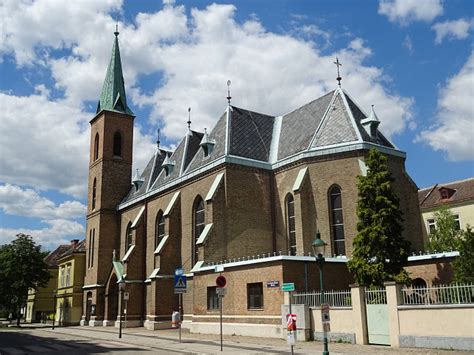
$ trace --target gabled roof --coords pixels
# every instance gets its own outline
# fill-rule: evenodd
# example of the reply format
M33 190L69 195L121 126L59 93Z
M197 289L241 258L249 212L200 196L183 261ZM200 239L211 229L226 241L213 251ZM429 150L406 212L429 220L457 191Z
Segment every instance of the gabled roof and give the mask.
M75 253L85 253L85 240L82 240L82 241L75 243L71 244L67 250L58 257L58 260L62 259Z
M418 196L421 210L429 209L447 205L447 206L463 202L472 201L474 202L474 177L463 180L442 184L436 184L430 187L421 189L418 192ZM447 199L443 199L439 191L445 188L455 191Z
M207 157L199 145L204 133L188 131L173 153L168 153L168 160L173 166L167 175L162 167L163 160L157 161L155 155L142 173L143 184L137 192L132 188L122 203L129 202L143 194L169 186L175 181L181 181L182 178L208 166L222 158L228 158L234 162L236 157L267 169L272 169L274 165L285 164L286 159L301 153L323 151L327 148L344 147L351 144L359 144L345 149L360 149L360 143L371 143L392 149L396 149L377 129L379 122L367 132L365 126L370 125L373 120L369 119L349 95L339 88L285 115L276 117L229 105L207 137L215 144Z
M133 113L127 104L124 83L118 39L118 32L115 32L115 40L112 48L112 52L99 100L96 113L98 113L103 110L114 111L133 115Z
M62 255L63 254L72 246L70 245L59 245L55 250L50 252L44 259L45 263L51 268L54 268L58 266L58 261Z

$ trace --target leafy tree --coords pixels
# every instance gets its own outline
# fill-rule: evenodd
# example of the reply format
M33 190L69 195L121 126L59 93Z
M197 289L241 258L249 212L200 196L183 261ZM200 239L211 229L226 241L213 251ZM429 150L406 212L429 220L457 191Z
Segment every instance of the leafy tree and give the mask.
M354 275L357 283L372 286L382 286L385 281L395 280L401 282L409 282L409 275L403 268L407 261L410 243L401 237L402 229L402 213L399 207L399 199L392 189L393 179L386 163L387 158L376 150L372 149L365 160L368 170L367 175L358 177L359 200L357 206L358 221L357 226L358 233L353 242L353 250L352 257L347 266Z
M18 234L16 239L9 244L0 246L0 306L10 310L17 314L17 323L19 326L20 320L20 308L25 305L27 300L28 288L36 289L47 286L50 276L47 265L44 260L45 254L41 250L41 246L36 245L31 236L23 234Z
M458 245L458 249L460 256L455 260L453 264L454 270L454 279L456 282L467 283L474 283L474 232L471 226L468 225L465 231L462 231L459 240Z
M434 213L434 218L436 225L436 229L429 233L429 240L426 247L428 250L435 251L442 251L457 250L459 239L461 232L459 229L454 215L446 206L443 206Z

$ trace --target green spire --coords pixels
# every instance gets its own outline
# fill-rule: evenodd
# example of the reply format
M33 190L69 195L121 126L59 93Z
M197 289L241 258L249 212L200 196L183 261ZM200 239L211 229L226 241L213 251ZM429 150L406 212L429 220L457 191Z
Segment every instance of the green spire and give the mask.
M133 113L127 105L121 61L119 48L118 37L119 32L117 30L114 32L115 36L111 58L108 67L97 108L97 113L103 110L115 111L133 115Z

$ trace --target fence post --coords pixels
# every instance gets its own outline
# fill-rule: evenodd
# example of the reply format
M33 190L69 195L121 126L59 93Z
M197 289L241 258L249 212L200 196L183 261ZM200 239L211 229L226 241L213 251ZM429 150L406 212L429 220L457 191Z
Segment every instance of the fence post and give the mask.
M385 282L384 285L386 289L387 303L389 323L390 345L393 347L400 347L399 337L400 333L399 320L399 316L398 307L401 303L401 289L402 285L393 281Z
M367 320L365 298L365 287L357 284L350 285L351 291L352 305L353 319L354 329L356 340L356 344L360 344L364 345L368 344L367 324Z

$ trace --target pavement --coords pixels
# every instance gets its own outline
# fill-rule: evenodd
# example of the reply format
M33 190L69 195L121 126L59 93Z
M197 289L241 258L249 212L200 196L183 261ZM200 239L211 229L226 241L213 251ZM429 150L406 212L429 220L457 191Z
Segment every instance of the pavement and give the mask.
M81 354L92 353L123 354L139 354L143 353L154 354L220 354L220 335L198 334L191 334L188 330L182 329L182 341L179 342L178 330L172 329L151 331L144 328L127 328L123 330L122 338L118 339L118 329L111 327L57 327L53 330L49 327L34 328L30 327L23 327L19 329L13 328L6 330L0 329L0 355L27 354ZM290 348L283 339L257 338L225 335L223 339L223 354L291 354ZM438 354L442 355L467 354L473 354L472 352L426 349L416 349L406 348L400 349L383 346L330 343L329 348L330 354ZM294 348L294 354L317 354L323 352L323 343L315 341L309 342L298 342Z

